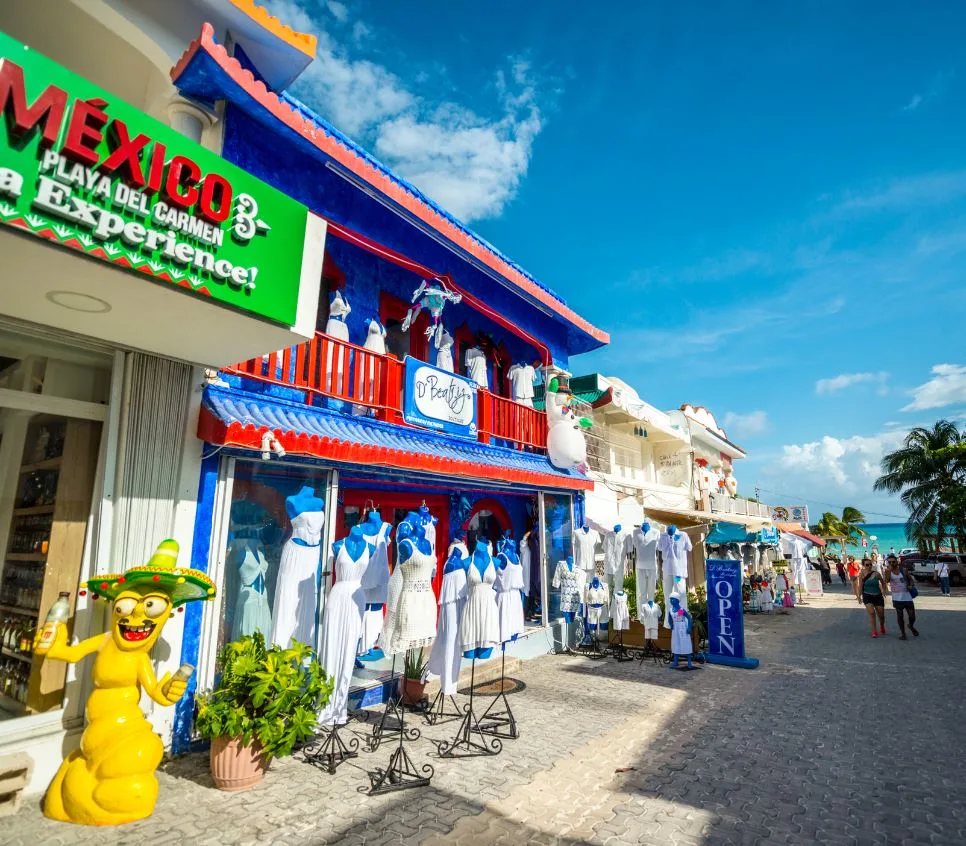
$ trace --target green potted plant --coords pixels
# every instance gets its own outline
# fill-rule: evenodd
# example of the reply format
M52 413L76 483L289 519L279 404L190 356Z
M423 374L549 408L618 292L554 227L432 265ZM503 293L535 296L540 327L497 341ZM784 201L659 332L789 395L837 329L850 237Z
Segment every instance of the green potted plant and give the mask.
M332 683L308 646L297 642L287 649L276 646L266 647L263 634L257 632L226 645L218 657L219 676L215 689L197 696L196 729L202 737L211 740L210 759L212 775L217 788L229 791L244 790L260 782L272 759L289 755L296 744L313 737L318 714L327 702L332 690Z
M401 680L402 688L401 692L404 703L411 706L417 705L423 699L425 684L425 676L428 665L428 660L424 660L424 648L411 649L406 652L403 677Z

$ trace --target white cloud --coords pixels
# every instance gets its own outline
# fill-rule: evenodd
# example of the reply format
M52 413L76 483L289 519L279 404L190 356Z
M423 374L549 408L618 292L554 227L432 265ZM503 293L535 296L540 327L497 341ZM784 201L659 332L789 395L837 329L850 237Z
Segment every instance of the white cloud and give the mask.
M944 407L955 403L966 402L966 366L950 364L940 364L932 367L931 372L934 377L912 390L913 401L901 409L904 411L916 411Z
M966 170L923 174L891 180L864 192L850 192L831 210L832 216L849 216L858 213L866 213L940 205L962 198L966 193Z
M533 144L542 127L542 116L528 63L520 59L511 59L509 75L498 72L493 83L499 103L496 116L482 116L455 102L430 102L414 93L406 83L385 66L363 59L353 59L342 44L324 31L324 25L291 0L271 0L270 11L297 29L318 34L317 58L303 74L292 90L341 130L373 149L388 165L453 214L467 221L498 216L515 195L529 167ZM347 23L350 10L337 0L328 0L327 7L340 23ZM352 25L352 39L357 43L371 36L371 29L361 20Z
M820 395L834 393L858 384L867 383L877 383L880 395L887 392L886 383L889 377L888 372L860 372L862 373L841 374L834 377L816 380L815 392Z
M729 436L742 437L748 437L762 434L768 430L769 424L767 412L763 410L757 410L745 414L728 411L723 418L723 424Z
M901 109L905 112L915 111L923 102L925 100L921 94L915 94L906 105Z

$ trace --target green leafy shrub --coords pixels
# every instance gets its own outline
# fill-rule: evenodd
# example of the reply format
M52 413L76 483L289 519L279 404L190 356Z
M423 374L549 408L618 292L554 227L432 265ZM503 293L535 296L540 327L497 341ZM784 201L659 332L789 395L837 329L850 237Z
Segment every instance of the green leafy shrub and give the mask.
M329 699L333 686L309 646L296 642L288 650L275 645L266 648L263 634L257 632L224 646L218 658L220 677L214 690L199 695L196 700L198 708L195 725L203 738L240 738L246 747L256 738L269 759L290 755L296 743L312 738L316 727L317 716Z

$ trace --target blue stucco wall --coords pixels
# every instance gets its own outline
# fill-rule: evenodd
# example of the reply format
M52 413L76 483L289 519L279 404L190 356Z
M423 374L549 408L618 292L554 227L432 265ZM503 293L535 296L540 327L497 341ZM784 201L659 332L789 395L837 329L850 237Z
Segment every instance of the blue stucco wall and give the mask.
M323 164L304 138L281 137L230 104L226 110L223 157L299 200L315 212L352 229L440 273L450 273L456 282L509 320L546 344L556 364L567 368L571 339L566 325L523 298L515 289L507 287ZM378 312L379 285L407 301L420 280L414 275L334 238L328 238L327 247L347 278L347 292L354 311L350 318L350 334L353 341L363 340L362 320ZM450 332L465 320L471 329L491 332L497 341L504 340L516 356L524 345L502 329L498 338L495 325L463 305L452 310L448 305L443 320Z

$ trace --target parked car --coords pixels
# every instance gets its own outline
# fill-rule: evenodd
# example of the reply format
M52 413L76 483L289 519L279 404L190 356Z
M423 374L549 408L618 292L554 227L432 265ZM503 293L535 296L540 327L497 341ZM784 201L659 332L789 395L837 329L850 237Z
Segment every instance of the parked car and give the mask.
M919 549L915 547L907 547L899 550L898 555L900 558L904 556L915 556L919 555Z
M951 585L958 586L962 584L966 578L966 555L962 554L944 553L940 555L933 553L924 558L919 558L909 562L905 562L907 566L911 563L914 578L918 581L933 580L936 564L940 559L948 563L950 580Z

